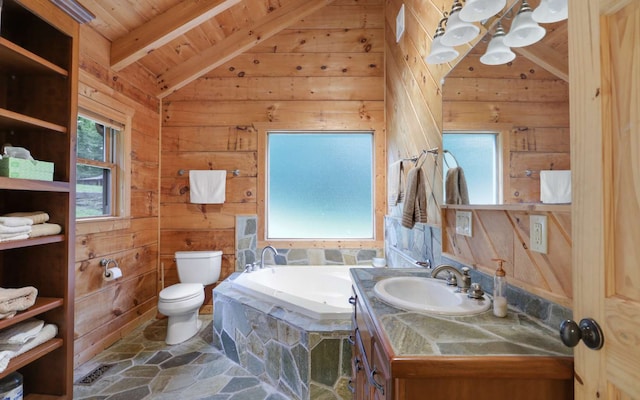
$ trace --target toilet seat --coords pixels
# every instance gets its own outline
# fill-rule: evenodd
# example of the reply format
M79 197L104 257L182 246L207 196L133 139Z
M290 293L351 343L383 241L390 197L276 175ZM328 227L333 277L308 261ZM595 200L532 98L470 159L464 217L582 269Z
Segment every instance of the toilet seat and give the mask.
M159 297L160 301L167 303L182 302L196 298L202 295L202 291L204 286L199 283L178 283L165 288L159 293Z

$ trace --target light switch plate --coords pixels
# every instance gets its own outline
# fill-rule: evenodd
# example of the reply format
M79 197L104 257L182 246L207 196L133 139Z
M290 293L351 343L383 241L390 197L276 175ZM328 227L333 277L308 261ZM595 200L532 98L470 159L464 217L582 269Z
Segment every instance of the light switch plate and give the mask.
M456 211L456 233L462 235L470 237L472 236L472 211Z
M405 28L405 7L403 3L396 17L396 42L398 43L400 40L404 32Z
M547 226L547 215L530 215L530 249L533 251L545 254L547 254L548 249Z

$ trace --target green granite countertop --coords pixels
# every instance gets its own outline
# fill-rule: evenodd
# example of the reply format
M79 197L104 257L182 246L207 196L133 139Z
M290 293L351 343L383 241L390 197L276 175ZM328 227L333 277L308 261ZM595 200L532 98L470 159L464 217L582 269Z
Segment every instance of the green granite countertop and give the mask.
M362 268L352 268L351 272L355 286L362 295L365 304L369 312L383 331L396 356L432 356L436 355L457 356L523 356L572 357L572 349L563 345L557 332L543 325L534 319L510 307L506 318L498 318L493 315L492 310L472 316L450 316L435 315L399 309L387 304L375 296L373 288L378 281L387 277L408 275L428 277L429 271L422 269Z

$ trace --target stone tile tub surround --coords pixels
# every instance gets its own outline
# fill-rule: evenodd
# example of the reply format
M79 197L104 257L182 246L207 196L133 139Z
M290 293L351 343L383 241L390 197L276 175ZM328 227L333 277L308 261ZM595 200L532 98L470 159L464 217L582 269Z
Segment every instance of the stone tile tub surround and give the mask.
M225 353L227 357L236 362L263 381L273 386L293 399L302 400L323 398L332 399L352 399L348 384L351 373L351 346L348 340L352 328L350 320L314 320L294 312L288 311L262 300L247 295L233 288L231 281L240 274L237 272L214 289L214 345Z
M405 275L428 276L428 271L415 269L351 269L355 284L363 295L368 308L381 324L393 348L396 355L419 355L424 356L437 355L478 356L488 355L497 356L526 355L571 358L572 350L561 343L557 330L553 330L526 314L512 307L506 318L494 317L491 310L480 314L469 316L440 316L398 309L381 301L374 295L373 288L376 282L387 277Z

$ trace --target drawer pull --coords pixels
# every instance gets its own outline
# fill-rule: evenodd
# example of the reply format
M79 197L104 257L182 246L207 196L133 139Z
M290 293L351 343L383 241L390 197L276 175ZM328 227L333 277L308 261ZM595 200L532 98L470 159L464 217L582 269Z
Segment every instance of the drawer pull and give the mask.
M349 303L353 305L357 304L356 303L356 298L354 296L350 296L348 300Z
M370 383L378 390L380 391L383 396L384 394L384 387L383 385L378 383L375 379L375 376L377 373L375 365L373 369L370 373L369 378Z
M348 343L353 346L354 345L355 345L354 335L349 335L347 338Z

